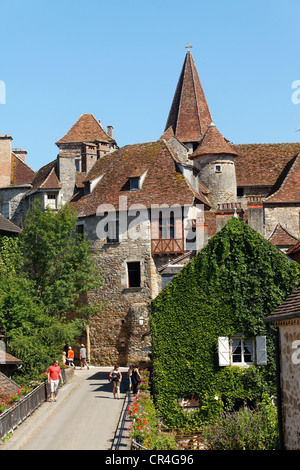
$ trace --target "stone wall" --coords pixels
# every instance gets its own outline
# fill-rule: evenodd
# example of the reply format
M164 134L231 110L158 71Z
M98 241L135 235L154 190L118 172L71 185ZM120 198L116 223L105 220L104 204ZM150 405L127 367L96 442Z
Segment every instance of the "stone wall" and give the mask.
M156 274L155 266L151 256L150 229L149 221L144 221L142 229L144 236L136 238L129 236L119 242L107 243L106 239L99 239L96 230L99 217L89 217L84 219L85 233L92 242L97 265L99 270L103 270L103 285L89 293L89 302L101 302L103 306L99 313L90 318L89 326L90 340L90 351L91 363L95 365L112 365L117 363L123 367L131 362L137 362L144 363L149 361L149 354L151 343L151 337L149 333L149 326L148 303L158 292L160 288L160 276ZM128 287L128 262L140 262L141 281L139 287ZM142 318L143 324L139 325Z
M273 205L264 203L264 207L265 229L265 237L268 238L272 233L277 224L280 223L289 233L295 237L299 238L300 234L299 218L300 214L300 204L283 204Z
M295 348L295 341L300 341L300 319L293 319L293 320L277 322L274 326L279 326L280 336L281 364L281 383L283 408L284 430L284 436L285 446L287 450L300 450L300 352L297 355L297 349L300 351L300 347Z

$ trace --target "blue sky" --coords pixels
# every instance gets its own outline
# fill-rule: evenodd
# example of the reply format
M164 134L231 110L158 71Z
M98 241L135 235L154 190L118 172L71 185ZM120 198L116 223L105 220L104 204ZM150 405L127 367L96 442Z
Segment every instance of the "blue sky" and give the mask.
M153 0L149 1L123 0L53 0L49 2L38 0L0 0L0 83L5 84L5 105L0 93L0 134L10 134L13 138L13 147L28 149L27 162L35 170L55 159L58 152L55 142L65 134L82 113L93 113L103 126L113 125L115 137L119 146L156 140L163 133L175 90L186 52L185 45L190 41L193 56L215 124L223 135L235 143L296 142L300 139L299 127L300 105L292 102L292 83L300 78L299 26L300 4L299 0L210 0Z

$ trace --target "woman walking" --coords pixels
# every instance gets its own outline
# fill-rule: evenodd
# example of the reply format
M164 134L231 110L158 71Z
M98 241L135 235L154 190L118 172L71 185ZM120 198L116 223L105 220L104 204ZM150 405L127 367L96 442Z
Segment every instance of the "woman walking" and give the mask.
M136 395L137 393L138 386L140 382L141 378L140 379L139 366L137 365L135 365L132 372L132 389L133 395Z
M110 372L109 377L112 379L113 391L114 398L116 398L116 393L118 400L120 397L120 386L122 379L122 375L120 371L119 370L119 366L120 365L116 364L113 370Z

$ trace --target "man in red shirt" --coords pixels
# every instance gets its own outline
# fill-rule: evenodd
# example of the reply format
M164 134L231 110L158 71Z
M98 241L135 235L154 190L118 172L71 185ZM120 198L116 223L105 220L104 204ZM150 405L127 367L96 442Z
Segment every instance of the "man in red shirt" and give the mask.
M58 361L54 360L53 364L49 367L47 372L48 376L48 382L50 385L50 401L56 401L57 399L58 390L59 386L59 379L61 380L61 384L63 382L60 368L58 365Z

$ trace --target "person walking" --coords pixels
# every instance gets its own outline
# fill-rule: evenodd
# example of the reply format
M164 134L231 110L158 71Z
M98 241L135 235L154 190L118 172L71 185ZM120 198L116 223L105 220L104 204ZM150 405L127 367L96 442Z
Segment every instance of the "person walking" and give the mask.
M135 395L137 394L138 386L141 380L140 374L139 372L139 368L138 364L134 366L132 373L132 389L133 395Z
M119 366L117 363L114 368L110 373L109 376L112 380L113 390L113 395L115 399L116 397L116 393L118 400L120 397L120 386L122 379L122 375L120 371L119 370Z
M132 385L132 375L133 367L133 363L130 363L129 366L129 370L128 368L127 375L128 381L129 391L131 391Z
M69 346L68 351L67 359L68 363L68 366L72 366L73 368L74 364L74 351L73 351L71 346Z
M63 384L63 381L60 368L58 365L58 360L54 360L52 365L48 368L47 373L48 380L48 384L50 384L50 401L57 401L58 390L59 386L59 382L61 379L61 384Z
M89 370L89 367L86 360L86 349L84 345L85 344L81 344L80 351L80 370L85 364L88 370Z

